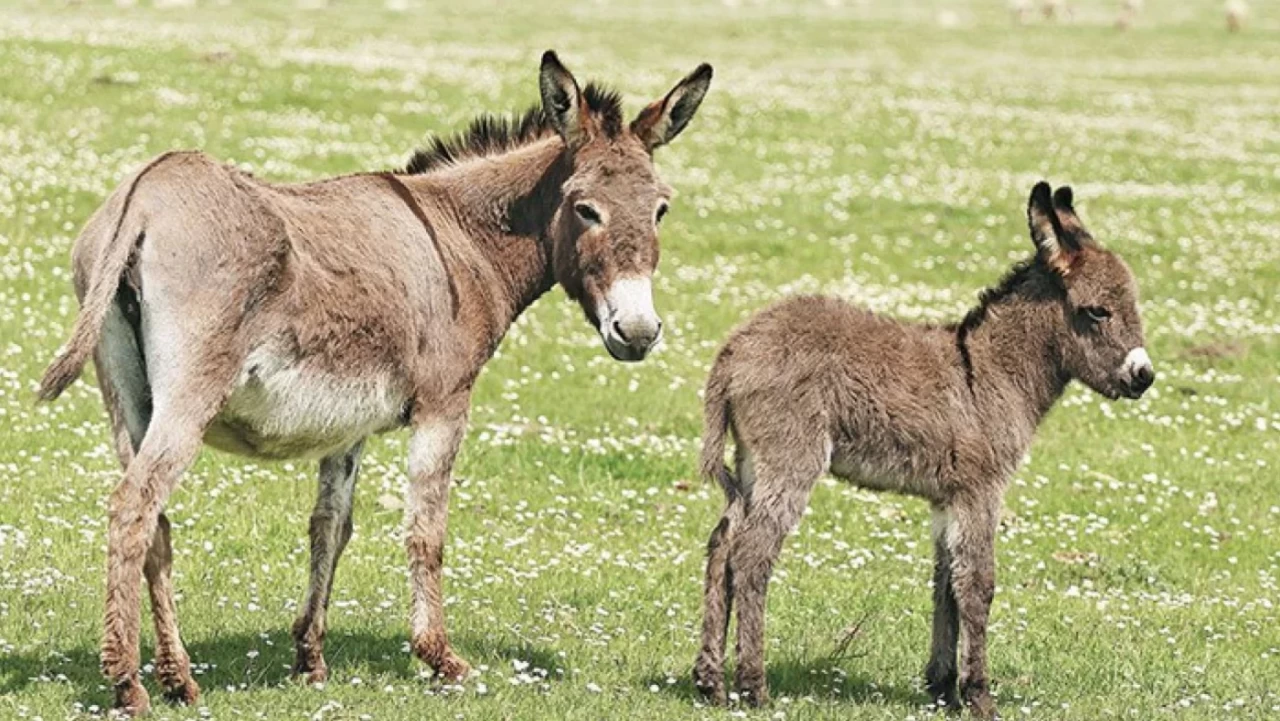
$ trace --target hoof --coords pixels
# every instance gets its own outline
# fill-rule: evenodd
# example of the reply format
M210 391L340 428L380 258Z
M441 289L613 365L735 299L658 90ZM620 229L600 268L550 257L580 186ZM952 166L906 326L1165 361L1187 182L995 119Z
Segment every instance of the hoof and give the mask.
M695 668L693 672L693 682L694 686L705 701L712 705L723 706L727 704L727 695L722 673L705 669Z
M198 701L200 694L200 689L197 683L193 679L187 678L178 684L167 688L164 693L165 700L172 704L184 706L192 706Z
M446 683L459 683L463 681L470 675L471 667L467 662L453 653L449 653L444 659L437 663L431 664L434 670L434 678Z
M960 711L962 707L956 688L955 680L951 679L950 681L928 685L927 690L931 705L952 712Z
M740 686L738 692L741 702L750 707L755 708L761 708L770 704L770 698L767 688L763 683L756 686Z
M466 679L470 674L471 668L469 664L453 652L442 633L435 633L416 638L411 642L411 648L414 655L432 670L432 679L444 683L457 683Z
M150 704L149 695L138 678L135 676L115 686L115 700L113 706L113 714L120 717L134 718L146 715L150 710Z
M985 721L995 721L998 717L995 701L988 690L984 688L977 691L965 693L965 702L973 717Z
M293 678L309 685L323 684L327 682L328 674L328 668L323 658L306 662L296 662L291 672Z

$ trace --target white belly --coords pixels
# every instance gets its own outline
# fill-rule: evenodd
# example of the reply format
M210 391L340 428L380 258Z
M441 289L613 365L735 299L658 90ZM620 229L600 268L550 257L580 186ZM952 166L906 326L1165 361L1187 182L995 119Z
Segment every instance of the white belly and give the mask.
M930 498L936 490L936 481L925 474L914 473L904 468L887 463L878 463L854 453L842 453L838 451L832 457L830 468L831 474L862 488L877 491L887 491Z
M343 376L317 371L262 349L251 354L222 410L206 433L205 441L215 447L239 454L269 458L321 457L345 450L367 435L401 426L409 395L406 383L389 372L375 372L359 376Z

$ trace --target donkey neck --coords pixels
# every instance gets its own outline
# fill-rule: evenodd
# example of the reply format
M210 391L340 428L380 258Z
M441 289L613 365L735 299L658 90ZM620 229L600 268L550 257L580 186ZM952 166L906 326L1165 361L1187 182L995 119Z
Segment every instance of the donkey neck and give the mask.
M494 310L502 332L531 304L555 285L552 261L552 242L549 227L561 200L561 187L572 172L572 164L559 137L550 136L499 155L477 157L432 173L430 178L442 188L459 227L491 269L501 292L495 295Z
M1003 426L1014 425L1008 440L1024 447L1016 453L1021 456L1035 429L1061 395L1069 379L1060 362L1062 313L1060 300L1056 298L1051 279L1039 276L1040 270L1032 269L1005 288L995 291L957 330L957 342L978 413L985 425L994 430Z

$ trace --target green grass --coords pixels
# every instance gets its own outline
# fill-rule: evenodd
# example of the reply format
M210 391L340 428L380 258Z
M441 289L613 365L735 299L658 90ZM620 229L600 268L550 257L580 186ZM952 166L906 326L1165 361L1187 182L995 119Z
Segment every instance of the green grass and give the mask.
M313 464L260 464L206 451L172 499L180 620L205 693L198 709L155 708L158 718L718 719L732 713L698 706L687 679L698 636L702 543L720 511L719 493L693 479L700 417L698 391L717 343L746 315L787 292L828 291L906 319L953 320L1029 246L1021 214L1027 191L1040 176L1071 185L1094 235L1127 258L1140 280L1157 385L1140 403L1110 403L1075 387L1048 420L1006 499L990 657L1005 718L1274 718L1280 711L1280 483L1280 129L1280 25L1262 2L1242 35L1225 33L1220 2L1152 3L1130 33L1113 30L1113 2L1079 0L1074 24L1013 26L1001 2L716 3L410 3L408 12L340 0L324 11L237 0L188 9L0 1L0 653L0 718L76 718L101 713L111 699L97 671L107 495L118 475L97 390L83 382L55 405L34 405L35 382L75 316L66 258L80 225L124 175L167 148L199 147L272 179L293 180L399 165L429 133L456 129L477 112L521 109L536 99L536 58L552 46L578 74L618 85L634 111L704 59L717 66L712 91L689 130L657 159L665 179L680 191L667 224L656 300L669 328L664 351L638 367L609 361L575 306L553 291L514 327L480 381L451 509L446 588L455 647L483 672L460 691L443 693L422 679L406 648L407 580L395 503L404 482L404 434L372 442L358 490L355 536L339 570L327 650L333 678L323 691L290 683L288 628L304 587ZM918 501L857 491L821 483L802 526L786 547L769 598L769 670L776 704L751 718L926 719L920 680L929 638L928 510ZM837 656L842 630L862 620L861 633Z

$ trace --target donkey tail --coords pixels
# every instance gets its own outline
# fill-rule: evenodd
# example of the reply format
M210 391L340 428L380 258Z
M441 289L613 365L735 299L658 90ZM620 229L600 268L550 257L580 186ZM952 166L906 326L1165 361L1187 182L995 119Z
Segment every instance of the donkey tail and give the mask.
M728 378L723 375L718 361L713 367L704 392L704 424L700 470L703 478L716 480L728 496L732 498L738 494L737 480L724 462L725 440L728 430Z
M83 367L97 345L104 321L117 292L120 279L133 255L143 230L141 220L136 213L130 215L130 205L140 180L146 173L172 153L166 153L154 159L131 179L125 192L109 239L96 245L97 257L91 260L85 269L87 285L81 296L81 310L74 323L70 338L44 372L37 397L44 401L54 400L80 375ZM83 233L101 232L99 223L90 223ZM77 247L86 240L83 234L77 241Z

